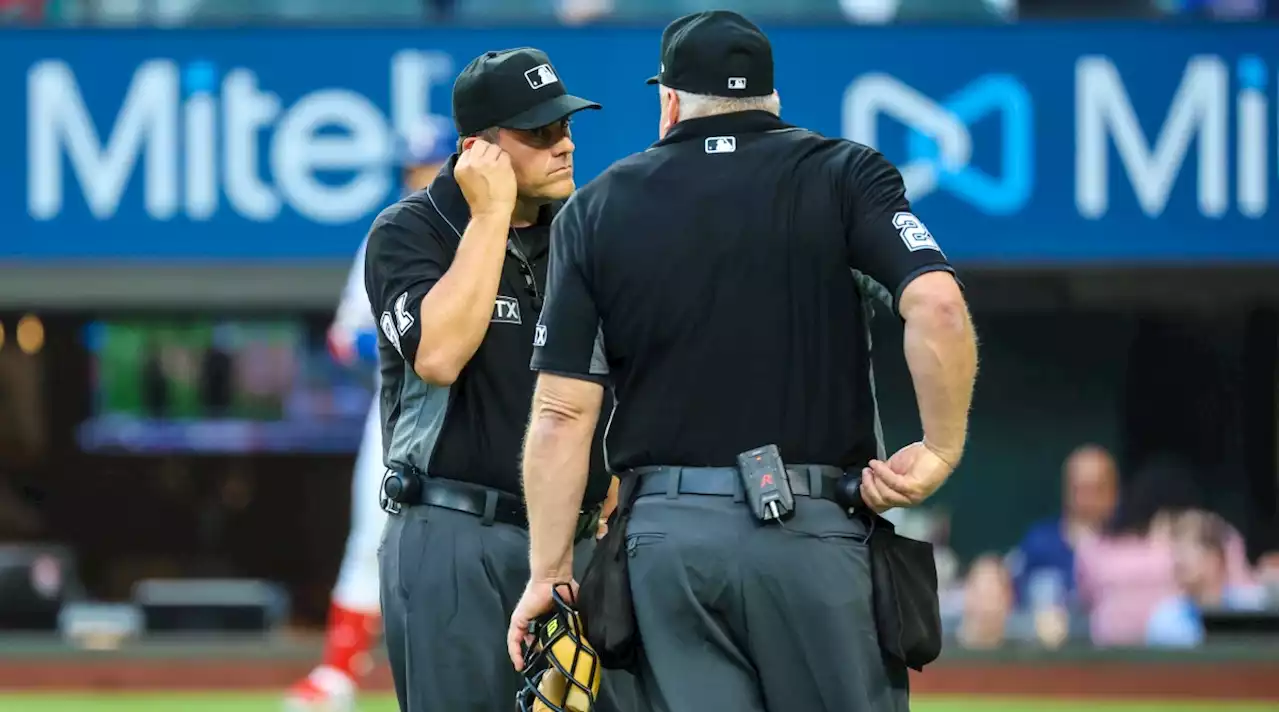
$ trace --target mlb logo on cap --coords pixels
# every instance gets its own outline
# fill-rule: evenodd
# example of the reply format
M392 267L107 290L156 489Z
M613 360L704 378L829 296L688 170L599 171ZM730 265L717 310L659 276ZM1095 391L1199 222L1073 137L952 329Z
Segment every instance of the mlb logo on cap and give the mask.
M525 72L525 77L529 84L534 89L539 89L559 81L549 64L542 64Z
M764 97L774 93L774 72L772 47L761 29L739 14L724 10L713 10L686 15L674 21L664 29L661 43L659 75L647 79L647 83L699 94L730 97Z
M564 82L545 53L534 48L526 47L499 51L488 51L472 60L455 79L453 91L453 113L458 136L472 136L488 128L532 130L556 123L581 110L601 108L599 104L568 94Z
M704 143L704 151L708 154L715 154L730 153L736 151L736 137L732 136L721 136L717 137L708 137Z

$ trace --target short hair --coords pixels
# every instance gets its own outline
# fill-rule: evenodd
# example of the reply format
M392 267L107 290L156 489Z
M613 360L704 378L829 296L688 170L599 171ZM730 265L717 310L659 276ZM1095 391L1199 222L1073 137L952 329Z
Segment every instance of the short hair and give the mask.
M479 138L491 143L496 143L499 135L499 128L495 127L491 127L481 131L470 134L466 136L459 136L457 143L457 152L461 153L463 150L463 144L466 138L473 137Z
M742 97L727 97L698 94L676 89L672 89L678 98L681 108L681 120L748 111L764 111L780 117L780 99L775 92L764 96Z
M1225 559L1227 547L1231 538L1231 529L1229 524L1217 514L1209 512L1200 512L1184 515L1186 520L1185 524L1187 529L1186 535L1191 542L1221 556Z
M966 575L971 575L976 572L988 569L994 572L998 572L1002 577L1010 577L1009 569L1005 562L1004 556L993 552L986 552L974 558L970 563Z

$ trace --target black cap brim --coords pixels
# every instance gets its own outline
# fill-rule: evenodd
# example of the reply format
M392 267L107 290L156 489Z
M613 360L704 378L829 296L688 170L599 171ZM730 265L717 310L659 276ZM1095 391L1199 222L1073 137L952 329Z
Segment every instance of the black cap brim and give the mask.
M539 104L517 115L499 123L497 127L521 130L530 130L553 124L579 111L590 109L602 109L601 105L576 96L565 94Z
M646 80L646 85L651 85L660 84L661 78L658 74Z

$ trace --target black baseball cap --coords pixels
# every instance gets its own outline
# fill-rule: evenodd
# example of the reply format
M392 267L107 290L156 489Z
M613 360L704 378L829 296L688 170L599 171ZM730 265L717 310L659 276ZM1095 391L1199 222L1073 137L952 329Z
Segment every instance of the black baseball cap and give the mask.
M599 104L569 94L545 52L531 48L518 48L500 51L489 51L473 59L462 71L455 81L452 96L454 119L459 135L465 137L491 128L534 129L554 123L576 112L586 109L601 109Z
M731 97L767 96L774 91L774 66L771 44L760 28L738 13L722 10L713 10L686 15L668 24L662 35L660 72L646 82L698 94Z

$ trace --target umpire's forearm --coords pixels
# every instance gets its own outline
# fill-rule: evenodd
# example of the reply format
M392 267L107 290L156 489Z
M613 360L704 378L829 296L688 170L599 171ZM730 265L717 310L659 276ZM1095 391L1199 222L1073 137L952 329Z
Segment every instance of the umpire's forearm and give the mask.
M485 336L492 316L494 300L498 290L505 256L509 218L477 215L470 220L451 264L444 275L422 300L419 312L421 323L421 339L415 359L415 370L421 378L435 385L450 385L473 356Z
M573 542L586 486L594 424L568 417L540 407L535 403L525 444L523 464L523 484L529 521L531 578L536 581L568 582L573 576Z
M925 440L928 446L953 465L957 464L963 453L977 367L976 337L969 313L958 288L934 290L903 306L904 328L904 353L913 381ZM950 275L939 274L934 278L951 279Z

